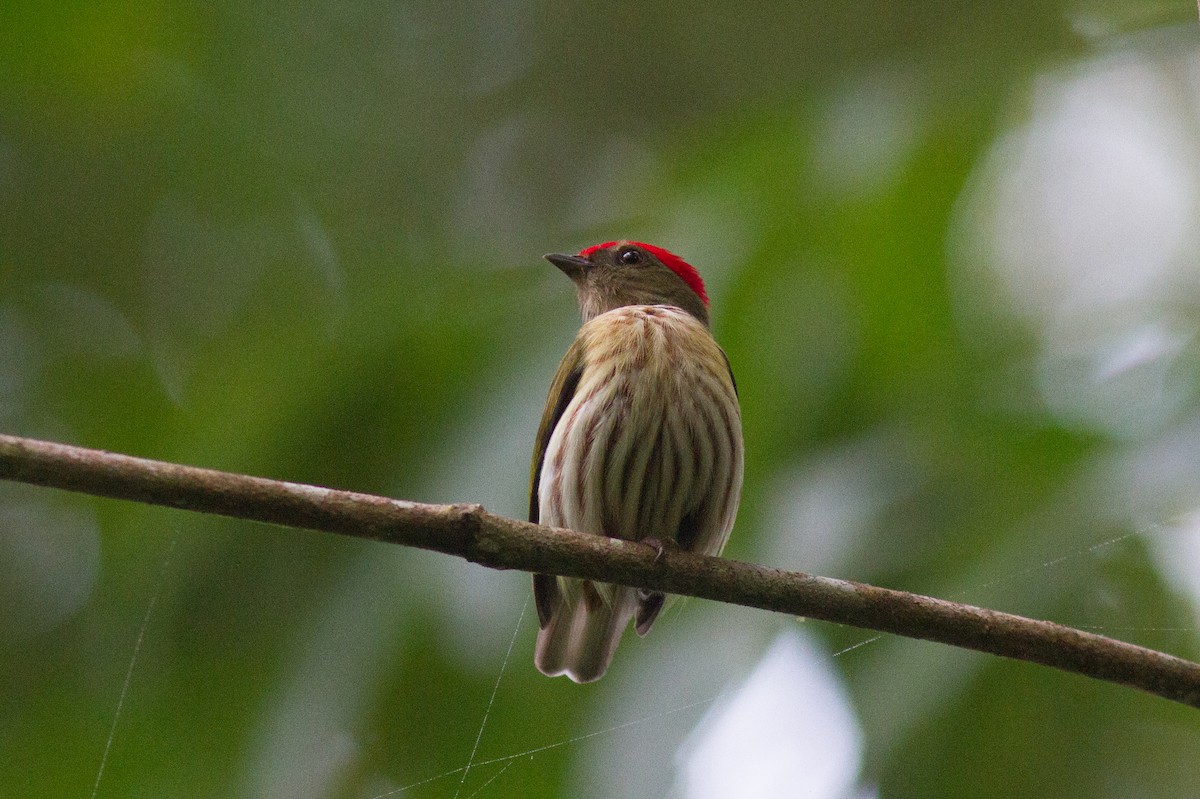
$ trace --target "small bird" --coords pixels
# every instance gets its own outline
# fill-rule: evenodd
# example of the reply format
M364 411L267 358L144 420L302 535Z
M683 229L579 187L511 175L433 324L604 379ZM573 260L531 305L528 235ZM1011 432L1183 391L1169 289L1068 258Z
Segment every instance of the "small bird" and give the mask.
M743 475L743 440L736 386L727 357L710 333L707 293L699 273L683 259L661 248L639 242L615 241L584 248L578 255L552 254L544 256L575 283L583 324L553 379L537 435L532 461L529 518L536 523L653 544L661 554L667 547L716 556L728 540L739 504ZM639 636L645 636L665 604L663 593L539 574L534 576L534 597L540 626L534 661L540 672L584 683L602 678L631 619Z

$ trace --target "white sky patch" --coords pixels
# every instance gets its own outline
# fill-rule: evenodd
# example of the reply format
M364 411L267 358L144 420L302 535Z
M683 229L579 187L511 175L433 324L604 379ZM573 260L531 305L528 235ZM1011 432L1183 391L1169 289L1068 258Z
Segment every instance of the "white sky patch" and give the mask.
M1154 439L1143 442L1102 464L1098 479L1098 496L1102 497L1104 513L1117 524L1126 524L1143 535L1159 571L1176 589L1187 593L1200 615L1200 413L1195 413Z
M1032 121L999 143L989 160L999 171L993 184L995 197L990 246L1004 284L1014 301L1050 321L1092 312L1099 307L1147 303L1161 297L1178 262L1180 246L1196 218L1196 148L1185 116L1180 113L1173 78L1151 62L1134 54L1123 54L1064 74L1044 77L1036 85Z
M1150 538L1151 548L1160 571L1177 589L1184 591L1192 598L1198 617L1200 617L1200 507L1184 516L1166 530L1159 530L1156 535Z
M986 308L977 319L990 320L994 302L1035 329L1041 348L1035 368L1041 400L1060 418L1129 438L1156 434L1178 413L1187 390L1175 366L1194 338L1194 315L1180 299L1195 291L1200 242L1200 127L1197 123L1197 50L1189 44L1186 48L1160 48L1150 53L1130 49L1042 76L1035 82L1029 121L998 140L964 192L960 298L966 311Z
M829 656L800 633L790 631L780 634L745 681L713 707L681 747L677 756L678 780L675 794L682 799L776 799L784 796L829 799L860 795L856 786L862 758L863 735L839 675L832 667Z
M1109 331L1096 331L1091 335L1057 342L1045 351L1038 363L1038 385L1043 401L1059 417L1105 428L1113 434L1125 437L1142 437L1156 432L1186 406L1192 396L1194 380L1190 370L1179 370L1177 360L1195 340L1195 332L1174 327L1162 319Z
M1181 351L1191 337L1168 330L1162 324L1152 324L1130 331L1129 335L1116 343L1109 352L1104 354L1097 366L1096 380L1103 381L1119 377L1137 368L1167 359L1171 359Z

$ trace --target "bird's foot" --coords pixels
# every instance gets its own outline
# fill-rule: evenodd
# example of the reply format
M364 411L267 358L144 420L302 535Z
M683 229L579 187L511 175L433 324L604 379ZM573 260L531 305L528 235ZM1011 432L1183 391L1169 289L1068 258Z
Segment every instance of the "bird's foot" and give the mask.
M651 547L655 550L655 555L654 562L657 563L661 561L665 554L669 551L677 552L679 549L678 545L672 540L666 540L655 538L643 539L641 543L645 544Z

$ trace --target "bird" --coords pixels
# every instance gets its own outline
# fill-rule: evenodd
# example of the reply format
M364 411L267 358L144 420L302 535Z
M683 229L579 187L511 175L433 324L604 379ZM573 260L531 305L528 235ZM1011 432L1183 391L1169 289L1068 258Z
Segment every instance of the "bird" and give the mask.
M733 527L741 495L744 461L740 405L729 359L710 333L709 299L698 271L679 256L654 245L622 239L587 247L576 255L553 253L544 257L573 281L583 324L553 377L536 437L530 475L529 520L539 524L651 544L659 554L675 549L715 556L721 553ZM587 580L535 574L533 591L539 626L534 659L537 670L548 676L565 675L580 684L603 677L631 620L638 636L647 634L667 600L662 593Z

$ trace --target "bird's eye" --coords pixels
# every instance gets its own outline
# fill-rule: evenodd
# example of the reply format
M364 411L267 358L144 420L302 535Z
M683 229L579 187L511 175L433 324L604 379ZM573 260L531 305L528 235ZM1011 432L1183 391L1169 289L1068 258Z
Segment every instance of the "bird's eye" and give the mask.
M621 262L628 265L635 265L642 262L642 256L640 252L634 249L628 249L621 252L620 257Z

